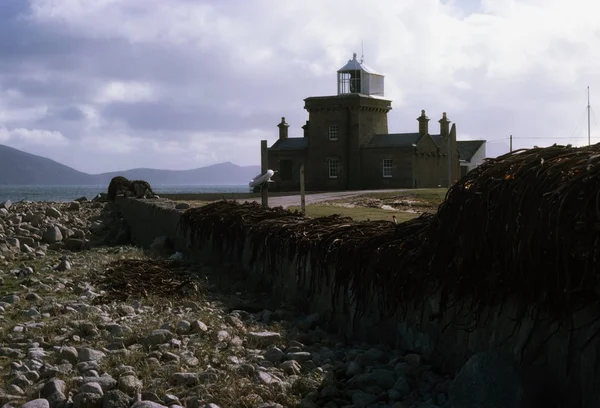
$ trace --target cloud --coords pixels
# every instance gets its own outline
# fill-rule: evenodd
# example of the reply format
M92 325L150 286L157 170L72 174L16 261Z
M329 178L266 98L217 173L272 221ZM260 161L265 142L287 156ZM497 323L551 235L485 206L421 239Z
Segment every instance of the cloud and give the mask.
M5 127L0 127L0 143L4 144L19 145L37 145L47 147L51 147L64 146L68 145L68 141L60 132L35 129L29 129L21 128L9 129Z
M243 164L259 164L260 139L276 140L279 118L284 115L291 125L290 136L300 136L307 116L302 99L311 96L336 94L335 73L364 42L365 63L386 74L386 96L393 100L389 120L390 133L416 131L420 109L426 109L433 127L443 111L456 123L459 137L489 139L488 153L504 153L509 134L514 134L514 148L555 143L585 143L585 129L575 132L586 103L585 87L591 86L593 107L600 84L600 38L595 16L600 7L590 0L435 0L327 1L307 0L302 2L177 0L1 0L0 5L0 129L4 143L49 156L84 171L105 171L135 167L187 168L227 161ZM50 136L44 141L33 136L14 136L15 128ZM600 124L592 119L592 130L600 138Z

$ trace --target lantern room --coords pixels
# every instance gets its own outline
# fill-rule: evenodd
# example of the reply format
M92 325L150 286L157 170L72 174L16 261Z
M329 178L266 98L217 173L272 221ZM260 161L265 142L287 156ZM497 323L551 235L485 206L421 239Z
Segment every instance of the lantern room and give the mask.
M338 79L338 95L347 94L353 94L353 93L366 95L384 97L384 76L367 66L363 64L362 59L358 62L356 53L354 53L352 59L343 67L337 71Z

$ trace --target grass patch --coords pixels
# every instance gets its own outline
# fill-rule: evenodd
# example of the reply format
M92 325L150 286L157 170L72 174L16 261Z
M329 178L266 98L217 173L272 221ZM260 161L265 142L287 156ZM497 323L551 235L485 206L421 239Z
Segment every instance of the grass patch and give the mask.
M355 207L346 207L339 205L333 205L315 204L306 206L306 215L313 218L338 214L344 216L350 217L356 221L364 221L369 220L373 221L378 220L382 220L393 221L392 215L395 215L398 222L406 221L414 218L418 216L418 213L412 213L386 210L378 208L370 208L357 206ZM290 206L289 210L300 210L300 206Z
M419 202L421 206L428 207L435 207L439 206L445 198L447 192L447 188L431 188L427 189L416 189L396 191L379 192L366 194L345 198L328 201L330 203L358 202L369 199L380 200L384 202L403 201L414 201Z

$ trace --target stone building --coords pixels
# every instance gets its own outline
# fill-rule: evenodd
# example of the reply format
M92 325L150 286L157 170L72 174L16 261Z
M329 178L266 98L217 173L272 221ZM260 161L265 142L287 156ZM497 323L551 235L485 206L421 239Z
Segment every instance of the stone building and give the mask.
M448 186L449 179L456 180L480 163L485 156L485 141L457 141L455 124L450 125L450 121L444 112L439 122L439 132L430 133L429 119L423 109L418 119L417 131L409 133L389 133L387 115L391 109L391 100L384 98L384 76L358 61L355 53L352 59L338 71L338 94L334 96L309 97L304 100L309 119L303 127L303 137L288 137L289 126L283 117L279 126L279 138L268 150L268 167L276 171L269 188L275 191L298 191L300 183L300 168L304 163L306 191L315 191L402 188L420 188Z

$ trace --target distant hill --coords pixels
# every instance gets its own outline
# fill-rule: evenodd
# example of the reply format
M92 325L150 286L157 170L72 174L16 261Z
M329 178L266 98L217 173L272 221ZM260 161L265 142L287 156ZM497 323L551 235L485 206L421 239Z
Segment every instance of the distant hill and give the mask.
M174 185L189 184L187 185L246 184L260 172L260 166L239 166L229 162L217 164L196 169L176 171L170 170L148 169L144 168L98 174L93 175L79 171L50 159L25 152L0 144L0 185L107 185L114 176L120 175L132 180L137 179L147 180L150 184Z

